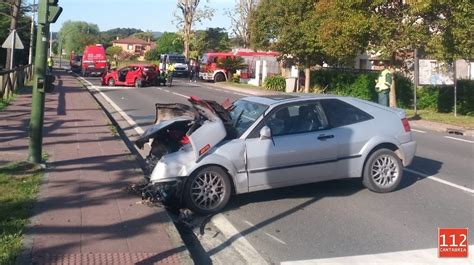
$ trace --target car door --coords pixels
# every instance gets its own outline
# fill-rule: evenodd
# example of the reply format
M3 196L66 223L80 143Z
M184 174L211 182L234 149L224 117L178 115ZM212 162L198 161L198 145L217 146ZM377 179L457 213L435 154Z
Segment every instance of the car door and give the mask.
M249 181L249 191L293 185L304 183L320 181L333 178L335 169L335 163L337 159L337 140L333 135L324 116L321 106L318 101L305 102L281 106L273 110L246 140L246 148L247 170ZM272 135L269 139L261 139L259 131L264 126L270 128Z
M135 79L138 77L138 73L140 68L137 66L133 66L127 74L126 77L126 81L127 85L134 85L135 83Z
M337 151L338 153L337 174L343 177L360 177L362 167L364 163L364 157L362 157L362 150L366 145L372 136L371 129L373 126L373 117L369 114L358 108L340 99L333 98L335 99L323 99L320 101L331 128L332 128L333 134L338 140L338 146Z

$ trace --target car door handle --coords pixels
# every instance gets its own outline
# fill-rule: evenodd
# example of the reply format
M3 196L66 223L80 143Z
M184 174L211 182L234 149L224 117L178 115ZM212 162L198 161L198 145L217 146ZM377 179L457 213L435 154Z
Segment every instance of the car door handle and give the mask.
M317 139L322 141L327 139L331 139L334 138L334 135L327 135L321 134L323 135L319 135Z

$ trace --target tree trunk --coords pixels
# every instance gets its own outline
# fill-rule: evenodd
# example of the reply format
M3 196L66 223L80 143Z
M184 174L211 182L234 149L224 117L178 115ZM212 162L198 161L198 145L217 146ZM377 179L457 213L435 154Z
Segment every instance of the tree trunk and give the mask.
M389 106L393 108L395 108L397 107L396 92L396 87L395 76L393 73L392 82L390 87L389 100Z
M304 91L305 93L309 93L310 87L310 67L308 66L306 67L305 68L305 86Z
M16 0L12 2L12 11L11 15L12 15L10 26L10 33L14 31L13 30L17 29L18 19L19 11L21 4L21 0ZM11 53L14 52L14 48L12 49L7 49L6 61L5 66L6 69L10 69L11 59Z

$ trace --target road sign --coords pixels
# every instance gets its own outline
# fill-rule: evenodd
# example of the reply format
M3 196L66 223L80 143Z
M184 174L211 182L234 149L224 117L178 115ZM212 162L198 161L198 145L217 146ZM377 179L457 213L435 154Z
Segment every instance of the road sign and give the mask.
M24 46L20 38L16 32L17 31L13 31L7 38L4 43L3 42L2 48L6 48L11 49L14 42L15 49L24 49ZM15 40L12 39L15 38Z

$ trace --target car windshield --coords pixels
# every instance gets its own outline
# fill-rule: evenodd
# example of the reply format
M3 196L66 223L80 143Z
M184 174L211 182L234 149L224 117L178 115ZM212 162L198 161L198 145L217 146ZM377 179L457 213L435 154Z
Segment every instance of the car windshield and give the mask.
M170 56L169 59L170 62L173 63L180 63L185 64L186 62L186 61L185 57L179 56Z
M230 113L232 120L233 127L237 130L238 136L239 137L259 118L268 107L267 105L257 103L244 100L238 100L232 105Z

